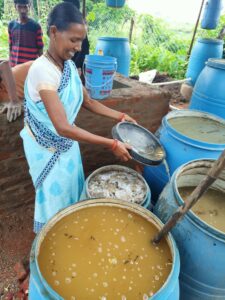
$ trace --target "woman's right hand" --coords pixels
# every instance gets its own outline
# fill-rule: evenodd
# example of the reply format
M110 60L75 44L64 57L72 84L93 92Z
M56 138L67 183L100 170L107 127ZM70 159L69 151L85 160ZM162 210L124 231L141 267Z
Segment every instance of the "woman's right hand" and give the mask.
M132 148L129 144L120 142L121 141L116 140L116 144L115 145L115 141L114 139L114 144L112 148L111 149L114 155L119 158L123 161L125 161L125 162L131 159L132 159L132 158L129 152L127 151L130 150Z

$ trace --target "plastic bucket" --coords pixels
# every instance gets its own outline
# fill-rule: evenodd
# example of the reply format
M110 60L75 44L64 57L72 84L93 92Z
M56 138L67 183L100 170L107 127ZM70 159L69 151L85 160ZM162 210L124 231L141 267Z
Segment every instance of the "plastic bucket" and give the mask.
M110 7L116 8L120 8L124 6L125 2L125 0L106 0L106 5Z
M208 112L216 115L225 119L225 83L224 85L225 79L225 59L209 59L205 67L199 76L193 91L189 108L192 109Z
M31 300L62 300L64 299L51 288L41 273L38 262L38 258L41 245L50 229L65 217L79 210L92 207L101 206L116 207L136 214L144 218L156 226L160 230L164 224L151 212L136 204L132 204L124 201L109 199L92 199L94 200L82 201L63 210L54 216L43 228L33 243L30 258L30 275L29 298ZM148 299L155 300L179 300L179 283L178 279L180 268L180 262L179 253L173 238L170 233L166 239L166 240L170 249L172 257L172 262L171 271L162 287L152 296Z
M162 121L162 125L159 131L158 131L160 143L162 144L166 153L166 161L168 165L169 172L171 176L178 167L185 163L194 159L207 158L218 158L221 153L225 147L225 142L220 144L215 143L202 141L200 138L196 139L191 138L179 132L170 124L170 120L174 118L179 118L179 120L183 120L183 118L190 118L190 125L191 127L192 117L200 118L201 119L214 121L219 124L225 126L225 120L221 119L214 115L193 110L180 110L178 111L172 111L164 117ZM168 173L165 166L162 164L157 167L145 166L144 171L144 177L148 183L153 195L153 190L155 191L154 198L155 202L163 188L169 180Z
M133 169L118 165L110 165L99 168L92 173L91 173L86 180L84 186L83 191L81 195L80 200L90 199L93 198L90 191L89 186L91 180L96 176L101 174L102 173L110 172L112 171L121 172L133 175L143 182L146 188L146 192L141 205L146 208L151 208L151 192L149 187L147 183L143 177L137 172ZM116 198L116 196L112 198Z
M100 37L98 39L95 51L95 54L101 53L105 56L111 56L116 58L117 60L117 72L127 77L129 76L129 75L131 56L130 48L128 38L107 37Z
M218 39L199 38L195 44L192 50L190 57L186 74L186 78L191 78L190 82L189 83L193 86L194 86L199 75L205 66L205 64L209 58L222 58L223 52L223 41Z
M181 300L220 300L225 299L225 233L216 229L202 220L192 210L187 213L177 225L172 229L172 233L177 243L181 259L181 271L180 276ZM184 187L196 187L200 181L204 178L210 167L212 166L213 160L196 160L181 166L173 175L170 183L165 188L160 196L158 201L154 209L154 213L165 223L174 212L184 203L179 192L179 188ZM225 200L225 169L220 175L218 180L216 180L212 186L212 189L220 191L224 193L224 202Z
M204 29L215 29L217 26L219 22L220 13L222 8L222 1L220 0L208 0L205 5L205 6L201 23L201 27Z
M117 66L117 61L115 57L104 56L96 55L85 55L84 67L85 81L85 86L91 98L98 100L101 100L109 97L112 90L113 83L113 79L116 72Z

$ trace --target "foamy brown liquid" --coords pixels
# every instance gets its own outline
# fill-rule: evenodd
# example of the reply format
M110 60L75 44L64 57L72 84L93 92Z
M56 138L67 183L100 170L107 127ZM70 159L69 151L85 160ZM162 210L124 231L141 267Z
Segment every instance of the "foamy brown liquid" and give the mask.
M164 284L171 270L172 264L172 258L168 244L165 239L157 246L152 245L151 240L159 230L154 225L142 217L127 210L114 207L98 206L79 210L65 217L56 224L49 232L45 238L41 246L38 261L40 269L44 277L52 288L61 296L67 300L85 300L89 299L114 300L119 299L126 300L148 299Z
M225 193L222 192L217 190L209 189L193 207L192 210L198 217L208 224L225 233ZM189 195L190 195L194 188L192 187L181 187L180 189L179 187L179 192L183 200L185 201Z
M180 118L173 118L169 120L168 121L171 126L180 133L186 136L195 140L197 140L209 143L221 144L225 144L225 125L219 122L210 119L198 117L184 117Z

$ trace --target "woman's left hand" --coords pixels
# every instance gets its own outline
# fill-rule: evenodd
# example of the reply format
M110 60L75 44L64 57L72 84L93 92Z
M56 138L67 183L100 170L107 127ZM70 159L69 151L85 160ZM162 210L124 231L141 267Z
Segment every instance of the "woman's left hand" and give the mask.
M136 120L133 119L133 118L126 114L123 114L123 115L120 121L123 122L125 121L130 122L136 124L137 124Z

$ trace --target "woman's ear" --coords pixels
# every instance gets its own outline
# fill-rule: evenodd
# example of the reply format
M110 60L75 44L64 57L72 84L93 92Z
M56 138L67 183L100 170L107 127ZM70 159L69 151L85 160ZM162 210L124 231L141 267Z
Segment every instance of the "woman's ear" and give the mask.
M51 36L55 39L57 31L57 29L55 25L51 25L53 26L50 26L49 31L49 35L51 38Z

